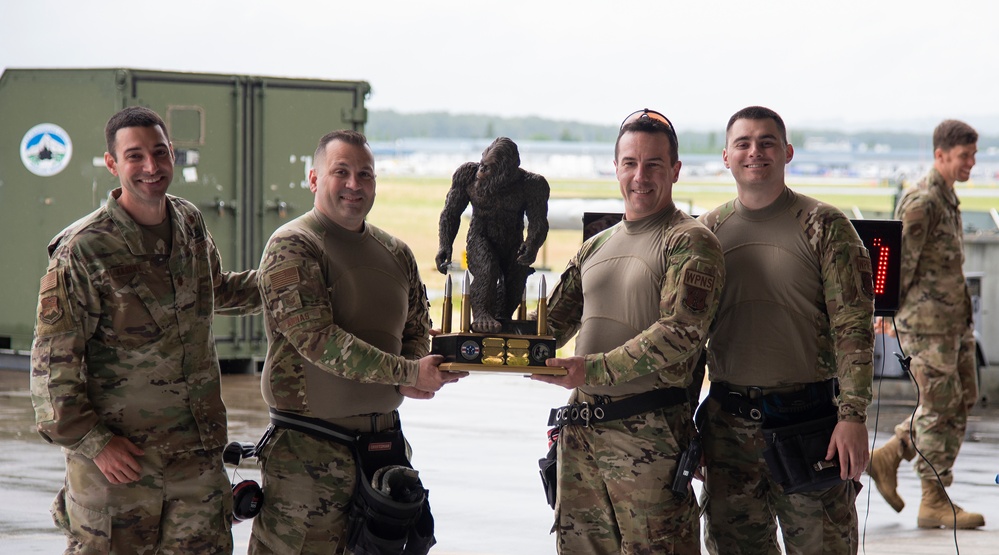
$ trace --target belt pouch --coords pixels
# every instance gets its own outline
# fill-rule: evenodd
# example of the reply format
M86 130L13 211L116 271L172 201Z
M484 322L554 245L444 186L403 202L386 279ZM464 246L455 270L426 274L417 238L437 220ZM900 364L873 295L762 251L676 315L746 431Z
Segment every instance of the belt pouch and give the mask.
M428 493L418 478L405 474L405 469L413 469L406 455L406 445L401 430L360 435L354 445L357 470L357 481L348 516L348 550L355 555L425 555L436 542L434 535L434 523L428 500ZM386 477L393 473L399 481L390 481L391 493L374 487L371 482L377 475Z
M555 428L549 431L550 447L546 457L539 459L540 472L542 483L548 504L554 509L556 504L557 484L557 441L559 429Z
M835 414L802 423L774 428L763 428L762 432L767 445L764 451L764 456L775 482L781 485L785 494L825 490L841 482L838 460L824 461L833 430L838 420Z

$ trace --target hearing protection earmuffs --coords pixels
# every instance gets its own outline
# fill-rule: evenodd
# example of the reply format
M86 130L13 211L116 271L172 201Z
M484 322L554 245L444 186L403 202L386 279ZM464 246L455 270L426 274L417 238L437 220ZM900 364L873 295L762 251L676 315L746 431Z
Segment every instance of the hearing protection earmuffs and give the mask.
M240 521L249 520L255 517L259 513L262 506L264 497L263 492L259 485L254 480L245 480L233 485L232 489L233 497L233 515L234 521Z
M234 523L252 519L259 513L263 503L264 497L261 487L254 480L244 480L232 486L233 502L233 515ZM231 442L224 448L222 456L225 463L238 466L243 458L256 456L256 446L252 443Z

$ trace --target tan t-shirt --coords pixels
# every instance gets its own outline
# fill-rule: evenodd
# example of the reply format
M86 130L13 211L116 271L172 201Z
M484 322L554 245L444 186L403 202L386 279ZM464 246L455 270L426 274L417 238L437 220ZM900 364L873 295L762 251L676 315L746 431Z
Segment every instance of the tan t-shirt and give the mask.
M429 318L425 293L411 250L403 243L367 223L360 234L340 227L315 209L277 230L266 245L261 265L260 284L265 306L265 327L269 342L262 379L262 393L269 406L326 420L367 414L391 412L403 401L394 385L415 383L419 358L429 353Z
M861 419L871 399L873 290L870 258L854 227L840 210L788 189L769 207L751 211L735 200L700 217L716 235L724 250L727 280L707 346L710 379L742 386L774 387L817 382L838 376L841 390L840 411L844 418Z

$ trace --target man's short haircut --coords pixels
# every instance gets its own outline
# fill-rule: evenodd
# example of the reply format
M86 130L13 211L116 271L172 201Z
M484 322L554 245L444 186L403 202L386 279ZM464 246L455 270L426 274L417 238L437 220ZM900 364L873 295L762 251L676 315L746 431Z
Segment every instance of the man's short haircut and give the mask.
M149 127L160 126L169 144L169 134L164 121L156 112L148 108L139 106L131 106L123 109L113 115L108 121L105 128L105 134L107 151L116 161L116 135L119 129L131 127Z
M741 119L760 120L770 119L775 122L780 133L780 137L786 146L788 143L787 133L785 124L780 115L768 108L760 106L750 106L737 111L729 120L726 129L726 141L727 143L729 133L735 122Z
M961 121L950 119L942 122L936 127L933 133L933 150L940 149L946 152L957 146L970 145L976 144L978 140L978 133L969 125Z
M362 147L367 146L367 139L362 133L352 130L344 129L330 132L321 137L317 148L314 154L313 163L314 168L318 166L318 162L325 159L327 145L332 142L339 141L352 145Z
M618 160L619 150L619 144L622 136L626 133L642 133L655 134L659 133L667 136L669 143L669 153L671 166L678 161L678 142L675 134L666 124L655 119L649 118L639 118L621 127L615 144L615 160Z

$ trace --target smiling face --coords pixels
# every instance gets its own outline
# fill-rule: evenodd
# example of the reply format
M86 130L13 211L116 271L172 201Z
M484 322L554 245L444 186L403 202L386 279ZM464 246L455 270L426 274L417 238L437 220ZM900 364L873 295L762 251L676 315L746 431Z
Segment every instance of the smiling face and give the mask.
M937 148L934 154L935 158L934 165L946 182L951 185L955 182L965 182L969 180L971 171L976 162L977 144L964 144L952 147L947 150Z
M360 231L363 227L364 219L373 206L376 187L373 154L366 145L355 145L339 140L333 140L326 145L325 154L315 159L315 166L309 173L310 190L315 194L315 206L322 213L340 226L353 231Z
M174 153L163 129L155 125L147 127L137 126L120 128L115 134L114 153L105 153L105 164L109 171L119 179L122 189L119 202L130 214L134 208L156 208L164 205L166 193L174 175Z
M625 219L630 220L637 220L653 215L672 203L672 185L678 180L681 162L671 163L670 139L664 133L626 132L620 138L618 144L618 154L615 163L616 173L625 203Z
M739 187L763 191L783 190L785 166L793 157L793 147L786 143L775 121L768 119L739 119L734 122L727 133L726 147L723 151L723 160L726 167L730 169Z

